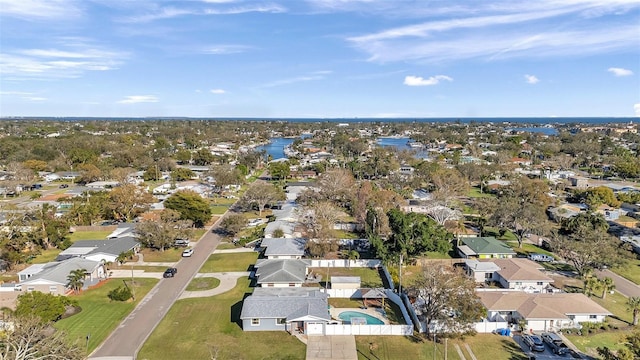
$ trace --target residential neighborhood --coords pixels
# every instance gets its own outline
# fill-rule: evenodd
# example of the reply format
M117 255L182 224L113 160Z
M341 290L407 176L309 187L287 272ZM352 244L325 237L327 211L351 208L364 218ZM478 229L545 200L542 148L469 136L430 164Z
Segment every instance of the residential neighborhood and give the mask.
M275 358L370 358L401 359L429 355L484 359L483 344L491 344L496 355L514 351L518 358L557 358L559 349L576 358L597 358L604 353L626 354L625 340L635 337L640 305L637 246L640 192L627 168L636 139L636 132L586 131L572 125L557 125L553 134L509 130L509 125L488 123L430 125L437 135L411 124L296 124L286 127L261 121L243 134L247 141L234 142L209 132L205 122L192 129L201 139L197 146L172 132L171 122L155 123L144 145L156 155L162 142L162 157L115 166L116 147L65 166L38 158L20 161L12 152L3 164L3 196L0 211L0 303L3 314L2 326L8 329L28 314L38 314L28 302L41 295L60 310L48 323L85 347L68 348L91 359L125 356L144 358L176 358L182 350L187 358L202 358L213 352L226 358L260 358L263 353ZM8 137L9 141L64 141L66 133L97 140L109 134L109 122L54 123L59 136ZM571 148L588 140L599 145L610 140L595 164L585 151ZM531 336L556 339L540 347L527 345ZM402 354L390 354L382 349L403 347ZM535 156L552 145L557 152ZM127 124L127 133L138 129L136 123ZM217 132L231 131L216 122ZM69 141L67 150L80 149ZM81 148L94 151L86 141Z

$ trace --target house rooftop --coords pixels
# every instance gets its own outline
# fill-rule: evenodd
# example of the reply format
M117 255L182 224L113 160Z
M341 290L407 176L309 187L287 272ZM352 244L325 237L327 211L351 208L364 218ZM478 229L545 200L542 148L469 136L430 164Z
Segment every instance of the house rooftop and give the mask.
M39 280L46 280L54 283L65 284L68 282L67 278L72 270L84 269L90 272L98 266L101 262L76 257L63 261L46 263L41 269L41 271L36 273L26 280L20 283L27 283Z
M300 283L305 281L307 272L306 271L310 263L309 261L296 259L261 259L256 262L255 267L257 268L256 275L258 278L258 283Z
M261 246L266 248L265 252L265 256L278 256L282 255L297 256L304 256L307 239L299 238L267 238L262 240Z
M491 311L516 311L529 320L535 320L567 318L571 315L589 314L590 315L611 315L610 312L583 294L577 293L553 293L531 294L523 292L477 292L477 294L486 308Z
M495 264L496 263L490 262L483 262L476 260L471 259L467 259L464 261L466 267L476 272L492 272L499 271L500 267Z
M510 259L493 259L492 262L499 267L498 274L508 281L531 280L553 282L553 279L549 277L540 271L541 266L537 263L528 259L518 258L512 258Z
M329 321L330 317L328 309L327 295L316 289L306 288L255 288L254 293L244 300L240 317L241 319L262 318L283 318L287 321L292 321L302 318L312 318Z
M476 254L507 254L514 255L516 254L511 248L501 241L496 239L493 237L468 237L460 239L461 243Z

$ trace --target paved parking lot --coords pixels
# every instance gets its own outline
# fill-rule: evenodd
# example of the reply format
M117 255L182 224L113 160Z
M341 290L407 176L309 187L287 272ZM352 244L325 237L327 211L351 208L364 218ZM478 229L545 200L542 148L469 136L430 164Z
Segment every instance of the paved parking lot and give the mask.
M545 352L538 352L534 351L532 352L529 348L529 346L524 343L520 335L514 335L513 338L520 346L527 356L535 356L535 360L540 360L563 359L572 359L572 356L568 354L562 355L557 355L553 353L549 346L545 344Z

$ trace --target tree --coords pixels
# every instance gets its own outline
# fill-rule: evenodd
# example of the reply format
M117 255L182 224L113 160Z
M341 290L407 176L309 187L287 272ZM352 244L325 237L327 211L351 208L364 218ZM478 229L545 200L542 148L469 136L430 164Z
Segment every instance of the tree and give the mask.
M194 153L193 152L192 160L195 165L202 166L208 165L214 162L215 161L215 157L211 152L210 150L206 149L201 149Z
M193 171L187 168L177 168L172 171L171 172L171 179L175 181L184 181L189 180L195 177L196 175Z
M108 207L113 213L113 219L122 220L130 221L138 215L146 211L151 203L156 201L152 194L133 184L126 184L113 189L109 194L110 204L109 202Z
M332 202L326 201L321 201L305 209L302 223L303 222L311 239L307 244L307 248L312 256L323 257L328 253L338 250L338 244L336 240L334 226L339 218L339 211Z
M78 168L80 171L80 177L78 181L82 183L88 183L96 181L101 179L103 175L102 171L96 165L90 164L81 164Z
M68 297L62 296L58 296L47 293L43 293L38 291L33 291L20 295L18 298L15 314L17 316L35 316L40 318L42 322L50 322L59 320L65 311L65 307L69 305L77 305L75 301L70 300Z
M519 246L522 247L525 235L534 232L544 232L548 224L546 210L550 200L547 194L548 186L542 181L531 180L525 177L522 177L514 181L499 194L493 213L489 218L490 223L503 229L503 230L510 229L516 236Z
M262 216L262 212L267 205L279 200L284 200L285 196L284 193L273 185L265 182L256 182L246 190L242 198L242 202L247 205L257 205L259 212L259 216Z
M218 188L222 189L229 185L238 185L244 183L243 176L240 171L236 168L228 164L224 164L220 165L215 165L211 167L208 173L209 176L213 177L215 184Z
M601 287L603 291L602 298L603 300L606 299L606 294L611 291L615 289L615 284L612 278L608 277L604 277L604 278L600 280L600 287Z
M182 190L175 193L165 200L165 207L176 211L180 214L180 218L184 220L191 220L196 227L201 227L211 219L211 209L208 202L197 193L191 190Z
M73 290L75 294L79 293L83 286L85 277L86 269L77 269L71 271L67 277L67 282L66 287Z
M278 180L283 180L287 178L290 174L290 164L288 160L283 162L271 162L268 167L269 173L273 179Z
M149 248L154 248L163 251L174 243L175 239L188 237L187 232L191 224L191 220L180 220L181 216L177 211L166 209L161 212L158 219L142 221L136 225L135 232L138 238L143 245Z
M236 213L227 215L222 221L221 224L222 229L227 233L232 236L234 236L241 231L247 226L247 219L241 214L234 214Z
M639 317L640 315L640 297L632 297L627 300L627 307L628 311L632 312L633 318L632 324L633 326L637 326Z
M378 257L385 261L394 261L402 255L407 260L414 258L428 251L434 251L445 253L452 247L450 242L452 235L446 231L446 229L424 214L410 213L405 213L396 209L391 209L387 214L391 235L387 238L374 239L372 244Z
M348 202L350 202L353 196L353 188L355 184L355 180L350 172L344 169L335 169L326 172L320 176L317 185L318 192L321 194L324 199L331 200L337 205L341 206Z
M471 334L475 333L474 323L480 320L485 314L485 309L475 292L475 282L460 271L439 264L427 267L423 267L409 288L411 293L421 300L416 302L418 308L426 322L426 334L427 338L433 330L447 334Z
M13 318L13 331L6 331L0 332L0 359L29 360L51 359L52 360L79 360L84 359L85 355L77 344L72 344L67 337L65 333L52 327L50 324L41 321L37 317L30 315L26 315Z
M584 280L583 289L583 293L588 297L592 296L596 290L599 286L600 283L598 278L594 276L586 276Z

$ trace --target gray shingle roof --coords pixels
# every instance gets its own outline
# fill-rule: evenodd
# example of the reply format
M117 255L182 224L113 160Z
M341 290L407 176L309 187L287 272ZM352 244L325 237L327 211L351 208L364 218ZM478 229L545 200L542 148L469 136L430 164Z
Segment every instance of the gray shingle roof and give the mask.
M257 267L256 275L258 278L258 283L299 283L304 282L306 275L306 270L309 265L309 261L294 259L262 259L262 261L257 261L255 266Z
M310 316L321 319L330 320L328 309L327 295L316 289L298 288L256 288L253 294L245 299L240 317L241 319L260 318L284 318L290 320L306 316Z
M265 252L265 256L277 256L281 255L300 256L304 255L307 239L297 238L267 238L262 240L261 246L266 248Z
M67 258L71 256L75 256L95 254L102 253L117 256L123 252L133 249L139 242L133 237L128 237L121 237L102 240L80 240L76 242L70 247L59 254L58 258Z
M38 280L46 280L61 284L67 284L67 278L71 271L79 269L84 269L91 273L96 267L100 265L100 261L94 261L76 257L60 262L51 262L45 265L42 271L34 275L21 283L26 284Z

